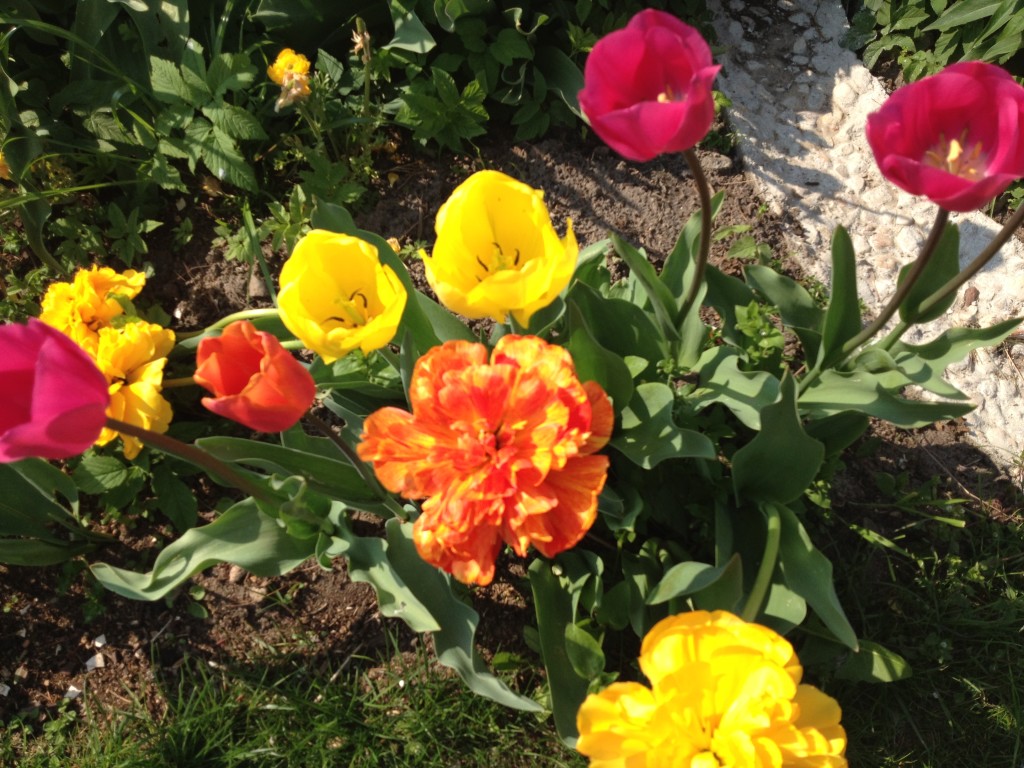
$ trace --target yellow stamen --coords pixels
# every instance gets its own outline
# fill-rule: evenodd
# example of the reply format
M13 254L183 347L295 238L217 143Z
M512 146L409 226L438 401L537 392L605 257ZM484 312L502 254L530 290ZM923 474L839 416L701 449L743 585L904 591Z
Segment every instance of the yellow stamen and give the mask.
M927 164L968 180L975 180L983 176L985 172L986 160L981 142L976 142L973 146L965 147L966 131L958 138L948 140L942 136L936 145L925 153L923 160Z

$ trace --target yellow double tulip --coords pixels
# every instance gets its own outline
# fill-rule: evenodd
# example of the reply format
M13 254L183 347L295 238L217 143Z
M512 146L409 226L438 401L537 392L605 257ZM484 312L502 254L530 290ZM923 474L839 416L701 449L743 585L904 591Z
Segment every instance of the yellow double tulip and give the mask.
M281 318L287 329L329 364L358 348L367 353L385 346L395 335L407 301L407 292L393 269L380 262L377 250L372 244L352 236L321 230L313 230L300 240L281 270L278 306Z
M567 224L565 237L560 239L552 225L542 192L499 172L483 171L474 174L459 186L438 212L435 225L437 238L431 255L422 254L427 279L441 303L451 310L471 319L488 317L504 323L510 313L524 329L535 312L549 305L568 284L575 268L578 248L570 220Z

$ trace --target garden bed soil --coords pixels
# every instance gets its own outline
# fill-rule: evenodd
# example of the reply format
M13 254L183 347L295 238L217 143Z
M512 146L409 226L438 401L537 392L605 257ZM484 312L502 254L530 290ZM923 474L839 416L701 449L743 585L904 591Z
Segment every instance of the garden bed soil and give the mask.
M68 696L82 690L72 705L109 716L141 701L158 717L165 708L160 682L190 657L214 665L255 667L295 658L311 675L332 673L347 665L370 665L397 636L401 649L410 650L417 641L400 622L381 618L371 587L348 580L344 561L339 559L328 572L309 562L282 578L257 578L229 565L217 566L193 580L206 593L198 602L184 593L171 602L139 603L96 590L78 564L51 568L0 567L0 724L17 715L30 724L42 725ZM672 157L641 165L625 162L600 145L569 135L530 144L499 142L481 145L478 154L440 160L402 151L383 161L370 196L376 201L356 217L361 226L407 246L431 243L434 213L456 185L471 172L483 168L500 169L543 191L557 229L562 232L569 217L581 244L595 242L612 229L634 244L643 244L656 263L670 252L681 224L699 205L682 158ZM153 234L150 257L156 271L140 300L157 303L173 316L176 331L195 330L230 312L269 302L250 266L226 261L211 243L213 220L204 199L176 214L192 218L196 235L184 250L171 251L167 226ZM964 429L951 424L912 433L885 427L872 432L868 450L856 451L835 482L834 505L868 508L878 492L872 479L875 472L907 472L912 484L941 474L955 496L1001 479L986 457L964 442ZM529 656L521 630L532 620L523 564L507 560L493 585L472 594L482 618L479 639L485 658L502 649ZM767 214L735 159L714 153L700 153L713 188L727 192L716 226L751 224L751 234L785 264L785 236L795 225ZM133 530L123 521L114 529L129 546L100 555L101 559L145 561L147 547L170 530L143 522ZM726 256L729 240L714 245L713 261L734 274L742 265ZM1014 510L990 492L986 508L993 518L1012 517ZM201 494L201 511L208 519L215 499ZM878 512L872 525L886 528L885 514ZM283 254L267 254L273 268L280 264ZM198 604L209 614L203 619L194 614Z

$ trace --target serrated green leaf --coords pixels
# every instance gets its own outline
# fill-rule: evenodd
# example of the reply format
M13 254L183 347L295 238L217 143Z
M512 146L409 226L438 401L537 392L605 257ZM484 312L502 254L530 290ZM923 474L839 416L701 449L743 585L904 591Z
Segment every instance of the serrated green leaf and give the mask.
M74 482L81 491L91 494L99 494L119 486L126 482L128 478L128 469L123 462L113 456L90 455L83 458L73 474Z
M192 489L172 472L165 464L160 464L155 468L152 483L158 508L165 515L170 519L177 531L184 532L195 526L197 519L198 502Z
M260 139L266 139L267 135L257 118L245 109L226 104L204 106L201 111L203 115L207 117L215 127L233 139L245 140Z

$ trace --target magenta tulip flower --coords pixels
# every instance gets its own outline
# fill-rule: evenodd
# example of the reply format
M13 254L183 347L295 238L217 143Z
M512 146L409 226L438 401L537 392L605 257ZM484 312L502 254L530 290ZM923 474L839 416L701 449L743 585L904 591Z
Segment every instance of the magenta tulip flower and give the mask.
M11 462L30 457L53 459L67 458L81 453L93 444L104 426L106 410L110 401L107 381L88 354L63 333L33 318L25 325L10 324L0 327L0 462Z
M879 110L867 118L867 137L883 176L905 191L928 198L946 210L964 212L978 209L1003 192L1011 182L1024 176L1024 89L1005 71L995 65L973 61L951 65L939 73L900 88L889 97Z
M695 146L708 132L714 117L712 83L720 67L713 64L709 46L696 29L665 12L648 8L634 16L625 28L609 34L596 43L585 64L584 87L577 98L596 135L626 159L644 162L664 153L685 151Z

